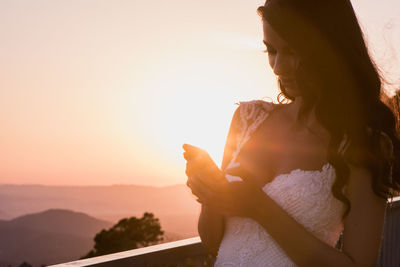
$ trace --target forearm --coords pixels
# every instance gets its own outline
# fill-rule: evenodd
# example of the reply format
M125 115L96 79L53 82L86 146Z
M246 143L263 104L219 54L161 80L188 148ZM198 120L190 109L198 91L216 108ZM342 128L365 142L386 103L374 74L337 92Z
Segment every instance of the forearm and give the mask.
M309 232L300 224L289 215L278 205L270 198L267 195L255 213L255 220L262 225L286 253L299 267L306 266L348 266L354 267L356 265L349 256L328 245L314 236Z
M224 217L210 206L202 205L199 219L198 224L198 231L203 244L205 245L208 251L216 257L219 247L220 243L222 239L224 231Z

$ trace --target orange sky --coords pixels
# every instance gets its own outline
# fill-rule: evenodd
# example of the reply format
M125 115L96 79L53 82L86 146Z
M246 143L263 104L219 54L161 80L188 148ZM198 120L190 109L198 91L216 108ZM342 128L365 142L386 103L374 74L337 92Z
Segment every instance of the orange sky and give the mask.
M186 142L203 147L220 163L225 137L237 101L275 97L277 92L274 77L268 68L267 59L263 52L261 22L255 10L264 1L199 1L177 0L155 2L132 0L105 1L101 0L69 1L35 0L2 0L0 4L0 69L1 73L0 106L0 183L25 184L73 185L140 184L160 186L185 182L181 145ZM378 63L383 63L387 71L398 74L399 61L393 55L400 55L400 5L397 0L360 0L353 1Z

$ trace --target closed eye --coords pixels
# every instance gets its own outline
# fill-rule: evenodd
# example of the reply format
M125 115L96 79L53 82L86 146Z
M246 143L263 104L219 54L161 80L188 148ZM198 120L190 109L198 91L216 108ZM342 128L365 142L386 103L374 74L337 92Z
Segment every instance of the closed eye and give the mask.
M269 44L265 41L263 40L264 45L265 43L266 49L262 52L267 53L273 55L277 53L276 49L274 48Z
M273 48L269 46L267 46L265 50L262 52L267 53L273 55L277 53L277 51Z

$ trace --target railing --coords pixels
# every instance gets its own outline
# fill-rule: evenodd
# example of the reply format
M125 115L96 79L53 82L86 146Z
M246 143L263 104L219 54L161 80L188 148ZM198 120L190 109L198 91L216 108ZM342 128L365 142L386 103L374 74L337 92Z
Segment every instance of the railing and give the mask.
M211 266L212 259L207 253L201 242L199 237L196 237L183 240L156 245L113 254L65 263L51 266L54 267L81 267L85 266L98 267L125 267L138 266L149 267L162 266L173 267L188 266L198 267ZM386 217L384 234L380 256L378 260L377 267L400 267L400 197L396 197L388 208Z
M387 208L387 212L385 220L384 233L381 248L381 252L378 261L377 266L382 267L400 267L400 197L396 197L391 204L389 204Z
M55 265L51 267L81 267L85 266L100 267L131 267L136 266L151 267L166 266L170 267L191 266L196 267L211 266L211 258L207 253L202 244L199 237L196 237L152 246L107 255Z

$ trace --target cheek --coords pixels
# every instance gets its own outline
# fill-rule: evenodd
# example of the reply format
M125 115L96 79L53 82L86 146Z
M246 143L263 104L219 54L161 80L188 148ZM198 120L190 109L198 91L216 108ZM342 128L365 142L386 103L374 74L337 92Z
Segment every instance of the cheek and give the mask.
M299 65L299 59L296 57L294 56L290 58L290 63L293 70L296 71L298 69Z
M285 68L288 73L292 73L292 74L296 72L298 63L297 62L297 58L290 55L288 55L281 58L281 65L285 66Z

